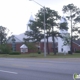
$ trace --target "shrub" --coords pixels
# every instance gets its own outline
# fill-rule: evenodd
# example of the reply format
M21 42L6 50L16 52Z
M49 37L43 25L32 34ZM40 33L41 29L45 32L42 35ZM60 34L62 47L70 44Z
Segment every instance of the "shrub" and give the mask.
M17 51L13 51L15 52L11 52L8 54L13 55L20 55L21 53Z
M76 50L78 51L75 51L75 53L80 53L80 50Z
M41 51L38 51L38 54L41 54Z
M9 46L5 45L7 44L4 44L0 45L0 54L9 54L10 50Z
M37 48L35 44L37 44L32 42L27 42L26 44L28 47L28 49L35 50L37 50Z
M71 51L68 51L68 54L72 54Z

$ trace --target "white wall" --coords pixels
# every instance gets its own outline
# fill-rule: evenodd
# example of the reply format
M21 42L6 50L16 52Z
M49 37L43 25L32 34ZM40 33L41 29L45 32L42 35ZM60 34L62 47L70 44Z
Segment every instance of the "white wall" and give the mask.
M64 40L62 38L58 37L58 53L68 53L69 50L70 52L70 46L68 45L64 45ZM68 33L66 33L65 37L66 37ZM64 34L63 32L62 35ZM62 50L63 47L63 52Z
M63 48L63 42L61 38L59 36L58 38L58 53L62 53L61 49Z

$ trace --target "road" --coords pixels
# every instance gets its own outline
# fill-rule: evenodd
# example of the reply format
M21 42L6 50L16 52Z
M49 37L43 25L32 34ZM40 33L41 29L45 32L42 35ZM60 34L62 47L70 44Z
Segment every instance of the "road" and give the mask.
M25 59L20 58L22 59L12 58L0 58L0 80L73 80L73 74L76 73L80 74L80 60L79 58L75 59L74 58L70 59L71 58L67 59L55 59L57 58L53 59L48 59L50 58L46 59L41 58L43 59L26 58L28 59L25 58Z

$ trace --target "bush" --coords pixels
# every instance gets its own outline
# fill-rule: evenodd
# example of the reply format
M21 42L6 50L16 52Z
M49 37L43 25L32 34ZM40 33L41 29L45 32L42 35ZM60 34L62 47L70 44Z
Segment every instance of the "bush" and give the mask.
M26 44L28 47L28 49L33 50L37 50L36 43L31 42L27 42Z
M10 50L9 46L5 45L7 44L4 44L0 45L0 54L9 54Z
M71 51L68 51L68 54L72 54Z
M13 52L8 53L11 55L20 55L22 53L15 51Z
M41 51L38 51L38 54L41 54Z
M78 51L75 51L75 53L80 53L80 50L76 50Z

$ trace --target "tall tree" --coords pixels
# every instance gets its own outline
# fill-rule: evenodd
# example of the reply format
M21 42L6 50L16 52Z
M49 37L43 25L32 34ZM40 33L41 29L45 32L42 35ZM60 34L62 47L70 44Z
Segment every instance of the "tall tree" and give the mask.
M36 14L36 16L35 16L35 21L31 21L31 24L28 25L32 31L32 32L34 32L34 34L30 35L30 32L28 32L30 36L31 36L38 41L38 40L41 41L41 39L43 39L44 38L44 33L43 32L44 32L44 25L43 24L44 24L44 11L45 11L45 22L46 23L45 26L46 26L46 38L47 38L47 47L48 47L48 37L50 37L51 36L53 41L53 49L54 49L54 54L55 54L55 49L54 48L55 47L54 44L55 44L54 37L56 37L56 33L57 33L57 31L54 31L54 27L57 27L58 25L57 21L60 19L60 17L59 14L57 13L57 11L53 10L50 9L50 8L46 8L44 9L44 8L42 8L38 11L38 13ZM34 36L36 34L36 36ZM39 32L37 33L37 32ZM40 34L38 35L38 34ZM40 38L39 37L40 37ZM39 38L39 39L38 39ZM48 50L48 49L47 50Z
M7 35L6 30L8 29L4 28L6 27L0 26L0 45L6 43L7 39Z
M44 10L44 8L42 8L41 8L37 14L36 17L38 24L39 22L38 26L43 30L44 30L43 21L44 23L44 17L43 19L44 14L41 12L43 11L45 11L45 17L46 15L45 20L46 24L46 28L47 40L49 39L47 38L51 36L53 41L53 48L54 54L56 54L55 47L55 39L54 39L56 36L57 30L56 32L55 28L58 28L58 23L57 22L60 18L60 16L57 11L53 10L52 10L49 8L45 8L46 9Z
M37 22L35 21L30 21L31 23L27 25L30 27L31 31L27 31L26 30L25 35L28 35L26 36L28 37L23 39L28 42L30 41L35 42L40 42L41 40L41 38L42 40L44 36L42 32L43 31L39 31L41 30L36 26Z
M76 6L73 4L69 4L64 6L63 7L62 11L66 14L66 17L69 22L71 26L70 25L71 29L71 55L72 53L72 48L73 50L72 46L72 42L73 38L75 39L79 37L75 35L75 33L78 33L78 26L76 26L79 21L80 23L80 9ZM73 34L74 33L74 36Z

